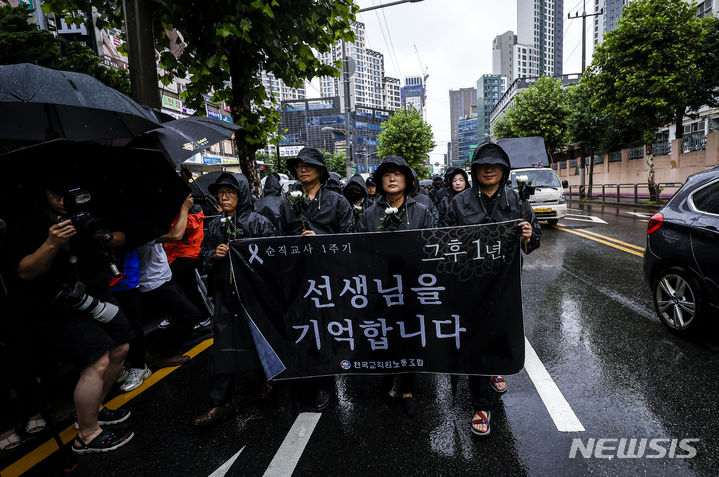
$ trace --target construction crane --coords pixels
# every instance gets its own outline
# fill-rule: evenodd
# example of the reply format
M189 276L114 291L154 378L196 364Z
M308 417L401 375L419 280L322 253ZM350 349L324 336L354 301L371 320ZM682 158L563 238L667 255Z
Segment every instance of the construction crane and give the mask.
M413 44L414 48L419 64L420 68L420 72L422 76L423 80L423 85L427 86L426 85L427 78L429 77L428 70L428 68L425 68L422 63L421 60L416 44Z

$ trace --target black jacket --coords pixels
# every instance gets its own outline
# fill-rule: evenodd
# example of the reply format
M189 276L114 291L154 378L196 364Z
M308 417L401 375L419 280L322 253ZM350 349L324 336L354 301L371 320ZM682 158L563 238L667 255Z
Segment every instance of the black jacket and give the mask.
M421 192L417 192L411 196L415 201L421 204L427 208L430 212L436 225L439 225L439 214L438 209L435 205L430 196L425 193Z
M254 204L254 211L269 219L275 228L279 231L281 227L280 220L280 208L283 200L282 195L282 187L279 177L275 174L270 174L265 180L262 199L257 200Z
M447 226L446 221L446 214L450 203L459 192L456 192L452 187L452 181L457 174L462 174L468 187L469 189L469 178L467 173L462 169L456 168L447 171L445 185L447 193L441 199L437 206L439 217L438 225L441 227Z
M367 210L358 223L355 232L372 232L390 230L408 230L430 228L435 227L435 222L432 215L426 207L416 201L411 197L406 197L405 202L399 209L401 224L395 228L382 228L380 223L385 215L385 210L388 206L385 198L380 196L374 204Z
M368 208L374 203L368 199L368 194L365 180L358 173L352 176L343 190L343 194L352 207L353 221L353 227L355 227ZM349 196L354 189L359 190L362 196L362 201L358 207L351 201Z
M533 233L527 248L527 254L539 247L541 236L541 227L537 220L529 203L521 200L518 193L508 186L500 186L492 200L481 199L480 187L476 184L470 188L456 195L449 204L445 220L445 226L455 226L492 223L518 219L524 219L532 225ZM487 208L484 202L489 202Z
M344 197L321 186L314 200L310 200L306 208L302 213L302 218L307 229L319 234L346 233L352 232L353 227L351 206ZM282 202L280 211L281 231L282 235L300 235L303 230L301 217L290 203L287 197Z

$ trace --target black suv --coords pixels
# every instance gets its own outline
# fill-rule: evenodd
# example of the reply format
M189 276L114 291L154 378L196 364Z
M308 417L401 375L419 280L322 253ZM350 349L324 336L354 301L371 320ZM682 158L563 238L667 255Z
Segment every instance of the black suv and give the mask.
M647 245L644 257L644 277L651 287L656 311L662 322L672 330L685 331L702 319L719 319L719 166L690 176L683 187L673 196L665 206L650 219L647 231Z

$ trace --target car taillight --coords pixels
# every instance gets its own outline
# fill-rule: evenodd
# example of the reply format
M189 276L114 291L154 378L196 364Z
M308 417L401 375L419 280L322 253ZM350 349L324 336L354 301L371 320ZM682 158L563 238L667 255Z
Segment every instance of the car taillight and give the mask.
M664 219L662 213L655 213L649 220L647 228L647 235L651 235L653 233L661 227Z

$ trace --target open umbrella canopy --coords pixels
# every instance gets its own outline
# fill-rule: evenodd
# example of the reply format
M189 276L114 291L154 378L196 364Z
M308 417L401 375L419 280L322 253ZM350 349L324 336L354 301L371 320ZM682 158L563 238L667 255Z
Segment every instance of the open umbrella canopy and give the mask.
M129 144L133 147L143 147L163 150L167 156L174 164L178 165L198 153L221 141L233 138L236 131L241 130L241 126L208 117L187 117L163 123L162 126L144 133Z
M109 144L122 145L143 132L160 126L156 116L122 93L85 74L51 69L27 63L0 66L0 139L29 140L45 141L57 138L64 138L80 141L94 140Z
M127 233L127 242L132 248L167 233L184 199L191 191L159 151L108 146L94 143L54 140L0 155L0 168L4 171L0 178L0 216L7 221L10 227L21 226L28 207L45 202L45 189L48 184L60 184L67 190L78 188L89 191L92 196L91 206L93 215L105 219L116 229Z

